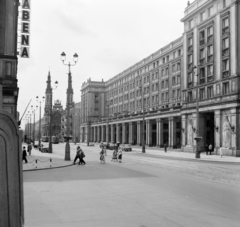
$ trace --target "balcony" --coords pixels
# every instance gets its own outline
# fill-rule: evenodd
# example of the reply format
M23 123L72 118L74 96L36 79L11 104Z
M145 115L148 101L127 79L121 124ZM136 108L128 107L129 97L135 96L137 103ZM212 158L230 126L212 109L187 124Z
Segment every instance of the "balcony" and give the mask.
M229 70L225 70L224 72L223 70L223 78L229 77L230 73L229 75Z
M193 50L193 46L192 45L188 47L188 52L192 52Z
M188 82L188 88L189 88L193 86L193 82Z
M188 66L188 71L192 71L193 64L191 63L189 63Z
M213 40L213 35L209 35L207 38L207 42L212 42Z
M209 55L207 58L208 63L209 62L213 62L213 55Z
M205 38L201 39L199 45L200 43L200 47L201 46L205 44L205 39L203 39Z
M225 48L227 49L222 50L222 55L223 57L228 56L229 56L229 48Z
M202 58L202 60L201 58L199 62L200 64L201 65L205 64L205 58Z
M229 32L229 27L226 27L222 29L222 35L228 34Z
M202 84L206 83L205 82L205 77L204 77L200 78L200 79L199 83Z
M207 82L209 82L213 81L213 75L208 75L207 80Z

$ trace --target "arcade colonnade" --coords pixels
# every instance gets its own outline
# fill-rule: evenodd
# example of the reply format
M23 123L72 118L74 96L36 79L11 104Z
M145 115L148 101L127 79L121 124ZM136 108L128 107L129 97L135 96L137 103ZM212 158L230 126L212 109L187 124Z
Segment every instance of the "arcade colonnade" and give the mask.
M199 134L202 138L199 143L199 150L204 152L206 144L212 144L214 153L225 155L240 157L240 142L237 138L239 137L239 128L240 116L238 107L233 107L225 109L217 109L209 107L210 108L200 108L199 117ZM196 142L194 139L196 135L196 125L197 119L196 110L179 113L175 113L175 116L168 116L165 113L164 117L150 116L146 116L145 123L144 137L146 146L162 147L167 143L169 148L181 148L183 152L195 152ZM133 116L127 118L115 119L108 122L95 122L90 125L81 125L81 142L102 142L127 144L138 145L142 146L143 119L138 117L134 119Z
M99 142L116 143L137 145L141 145L142 143L143 123L143 119L135 119L137 120L128 121L103 123L99 123L95 125L86 125L81 127L81 142ZM144 124L145 128L144 133L145 142L146 146L155 146L162 147L167 142L169 147L174 148L181 148L181 117L167 117L169 118L146 119Z

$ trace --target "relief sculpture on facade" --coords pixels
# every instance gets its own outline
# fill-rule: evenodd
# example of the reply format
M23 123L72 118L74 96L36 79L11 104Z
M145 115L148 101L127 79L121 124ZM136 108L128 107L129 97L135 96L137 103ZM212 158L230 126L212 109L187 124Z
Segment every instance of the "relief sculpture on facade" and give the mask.
M192 146L193 144L193 133L192 126L193 122L192 124L192 119L189 119L188 124L188 139L187 137L188 141L188 145Z
M222 146L226 148L230 148L231 146L231 138L232 134L230 126L228 119L228 117L226 116L224 117L223 128L223 142Z

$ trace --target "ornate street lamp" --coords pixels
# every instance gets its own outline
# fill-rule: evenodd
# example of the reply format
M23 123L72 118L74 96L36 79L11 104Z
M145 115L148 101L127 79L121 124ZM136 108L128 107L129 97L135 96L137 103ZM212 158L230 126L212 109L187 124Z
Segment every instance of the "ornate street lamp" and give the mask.
M142 97L142 108L143 116L142 114L143 118L143 122L142 137L142 153L145 153L145 135L144 137L145 131L145 118L144 107L143 98L144 92L142 86L139 86L139 91L141 91Z
M196 135L194 139L196 140L196 147L195 154L195 158L200 158L199 145L199 141L203 138L199 136L199 107L198 90L199 82L198 73L196 74L197 78L196 93L196 112L197 116L195 117L197 117L196 122L196 131L195 129ZM194 65L192 68L192 75L194 75L194 69L198 69L198 67Z
M39 116L39 140L38 145L39 149L41 145L41 103L44 102L45 98L44 95L41 100L40 100L38 96L36 96L37 103L38 101L40 103Z
M55 88L51 88L50 103L50 115L49 130L49 153L52 153L52 90L56 90L58 86L58 82L56 80L55 84Z
M37 110L38 106L36 106L35 110L32 104L31 108L32 110L32 112L34 115L33 130L33 146L35 146L35 111Z
M71 82L71 72L70 67L76 65L76 64L78 60L78 55L75 53L73 56L73 58L74 64L70 64L70 62L67 64L64 63L66 58L66 54L63 52L61 55L61 59L64 65L67 65L69 67L68 76L68 81L67 98L67 106L66 104L67 112L67 127L64 138L65 138L66 142L65 151L65 159L66 161L70 161L71 160L70 155L70 149L69 140L73 137L70 134L69 118L70 112L70 106L71 102L70 97L70 92L72 91Z

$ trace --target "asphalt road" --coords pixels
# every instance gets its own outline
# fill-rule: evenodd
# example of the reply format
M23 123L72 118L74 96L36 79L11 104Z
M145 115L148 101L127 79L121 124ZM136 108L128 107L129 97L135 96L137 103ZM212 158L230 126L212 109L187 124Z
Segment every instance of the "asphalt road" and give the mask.
M240 220L240 206L239 173L240 169L236 165L195 162L180 160L163 159L129 153L123 153L123 163L111 162L111 151L106 158L106 164L100 164L98 152L100 148L94 147L85 147L87 166L77 165L65 168L28 172L24 172L25 227L31 227L59 227L98 226L129 227L133 226L142 227L160 226L165 227L188 227L213 226L224 227L239 226ZM58 149L59 155L63 154L64 150ZM74 155L75 151L72 151L72 160Z

